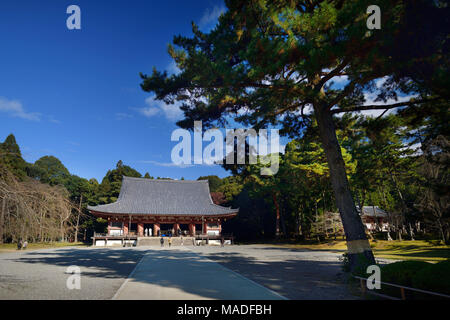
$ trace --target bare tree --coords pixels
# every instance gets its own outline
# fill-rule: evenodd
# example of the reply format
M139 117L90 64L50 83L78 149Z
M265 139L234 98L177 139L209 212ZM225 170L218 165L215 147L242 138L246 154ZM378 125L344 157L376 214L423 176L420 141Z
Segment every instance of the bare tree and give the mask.
M450 160L450 142L443 136L439 136L427 144L424 149L422 172L425 179L425 185L417 207L425 213L425 222L432 228L438 231L442 239L446 244L450 243L450 196L448 192L448 188L450 180L449 166Z
M50 186L28 178L23 181L19 180L4 167L0 167L0 197L1 201L0 224L0 241L17 241L20 239L26 239L30 241L54 241L59 239L64 240L73 229L71 221L73 206L69 199L67 190L60 186Z

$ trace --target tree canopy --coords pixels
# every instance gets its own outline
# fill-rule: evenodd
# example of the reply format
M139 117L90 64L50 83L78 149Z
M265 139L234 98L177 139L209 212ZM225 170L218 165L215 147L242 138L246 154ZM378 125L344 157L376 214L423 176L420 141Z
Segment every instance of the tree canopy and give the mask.
M440 1L423 1L381 0L376 3L381 9L382 30L367 30L367 9L373 1L258 1L229 1L225 3L228 9L219 19L217 26L210 32L201 32L197 25L192 25L193 37L175 36L169 51L181 73L171 75L154 69L150 76L141 73L143 90L155 93L157 99L170 103L181 102L185 117L177 123L180 127L193 128L193 120L203 120L203 126L226 125L231 116L236 121L257 129L269 124L281 127L283 133L292 137L300 136L304 127L312 125L311 115L317 120L320 138L327 160L336 202L342 218L349 246L351 266L355 268L356 254L363 253L369 261L375 262L351 193L343 158L335 130L335 115L366 110L387 110L410 106L425 107L432 102L442 103L448 91L442 89L442 83L448 81L444 75L448 75L448 40L446 31L436 30L422 41L414 40L415 50L404 50L405 39L413 38L409 29L418 30L414 23L435 18L417 18L416 12L424 9L445 19L449 9ZM423 67L426 72L416 72L415 65ZM334 81L344 79L344 85L335 85ZM410 96L400 102L399 96Z

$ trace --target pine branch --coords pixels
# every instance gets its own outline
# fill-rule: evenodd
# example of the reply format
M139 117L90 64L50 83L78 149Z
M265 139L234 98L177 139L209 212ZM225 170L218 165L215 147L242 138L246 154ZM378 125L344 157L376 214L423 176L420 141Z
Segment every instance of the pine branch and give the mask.
M386 105L367 105L354 107L350 108L340 109L336 109L329 111L333 114L335 114L345 112L363 111L368 110L386 110L400 107L426 103L435 101L440 99L441 98L437 98L433 99L427 99L416 101L415 100L411 101L397 103Z

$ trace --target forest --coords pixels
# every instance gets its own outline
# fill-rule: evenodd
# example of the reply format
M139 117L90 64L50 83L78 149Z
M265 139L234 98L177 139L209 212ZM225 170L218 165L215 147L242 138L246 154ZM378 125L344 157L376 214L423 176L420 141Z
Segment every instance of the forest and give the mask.
M449 179L449 25L448 5L441 1L381 0L378 4L381 8L381 30L368 30L366 20L369 1L229 1L215 28L205 33L193 22L191 36L175 35L167 51L180 72L172 74L154 67L150 74L140 73L141 89L167 104L178 103L184 116L176 125L192 130L194 121L202 121L205 129L236 124L251 129L276 128L289 140L280 156L280 171L274 176L259 176L262 163L247 165L223 165L230 175L224 178L213 176L198 177L209 180L212 197L216 203L240 209L238 217L227 221L223 229L243 241L278 239L307 240L343 236L351 248L350 259L354 265L360 252L371 262L375 262L367 237L388 237L388 234L367 234L358 211L365 206L377 206L389 213L389 238L401 240L414 238L437 239L448 244L450 240ZM54 156L45 156L32 163L24 161L14 136L10 134L0 146L1 241L9 242L24 238L34 241L88 241L91 232L105 230L105 221L93 218L86 210L86 206L113 202L118 198L122 176L142 177L141 173L120 161L99 181L75 176ZM324 225L330 213L339 213L342 226L329 231ZM148 172L144 178L153 179Z
M389 213L390 235L392 239L437 239L448 244L450 236L449 187L449 162L450 150L448 126L448 109L436 106L435 113L425 117L409 112L377 118L358 115L346 115L339 119L337 134L341 143L349 180L358 208L367 205L381 207ZM280 154L280 170L275 176L260 176L259 165L224 166L232 174L224 179L217 176L202 176L197 179L209 180L211 195L214 203L240 209L238 217L225 222L224 232L232 233L241 241L291 240L296 241L321 239L345 235L341 227L329 233L322 227L327 213L337 211L325 156L316 134L317 126L313 124L300 138L293 139L286 145L285 152ZM11 133L0 146L0 157L1 238L3 242L15 242L19 239L26 239L31 242L66 241L90 241L93 232L105 232L106 221L94 217L86 210L86 206L115 202L119 194L123 176L140 177L154 179L148 172L143 175L136 170L118 161L115 168L108 171L100 183L95 179L82 178L70 173L60 160L53 156L45 156L29 164L23 159L15 137ZM370 236L386 239L387 234L381 232Z

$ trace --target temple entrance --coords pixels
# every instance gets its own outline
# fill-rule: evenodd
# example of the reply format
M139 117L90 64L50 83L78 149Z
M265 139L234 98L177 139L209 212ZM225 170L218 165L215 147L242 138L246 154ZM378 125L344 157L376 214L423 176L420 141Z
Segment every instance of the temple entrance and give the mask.
M160 233L161 235L170 236L175 236L172 234L173 224L160 224Z
M153 231L153 224L145 223L144 224L144 236L156 236Z
M137 233L137 223L131 223L131 226L130 231L129 229L131 235L136 235Z
M183 236L189 236L189 224L180 224L181 234Z

